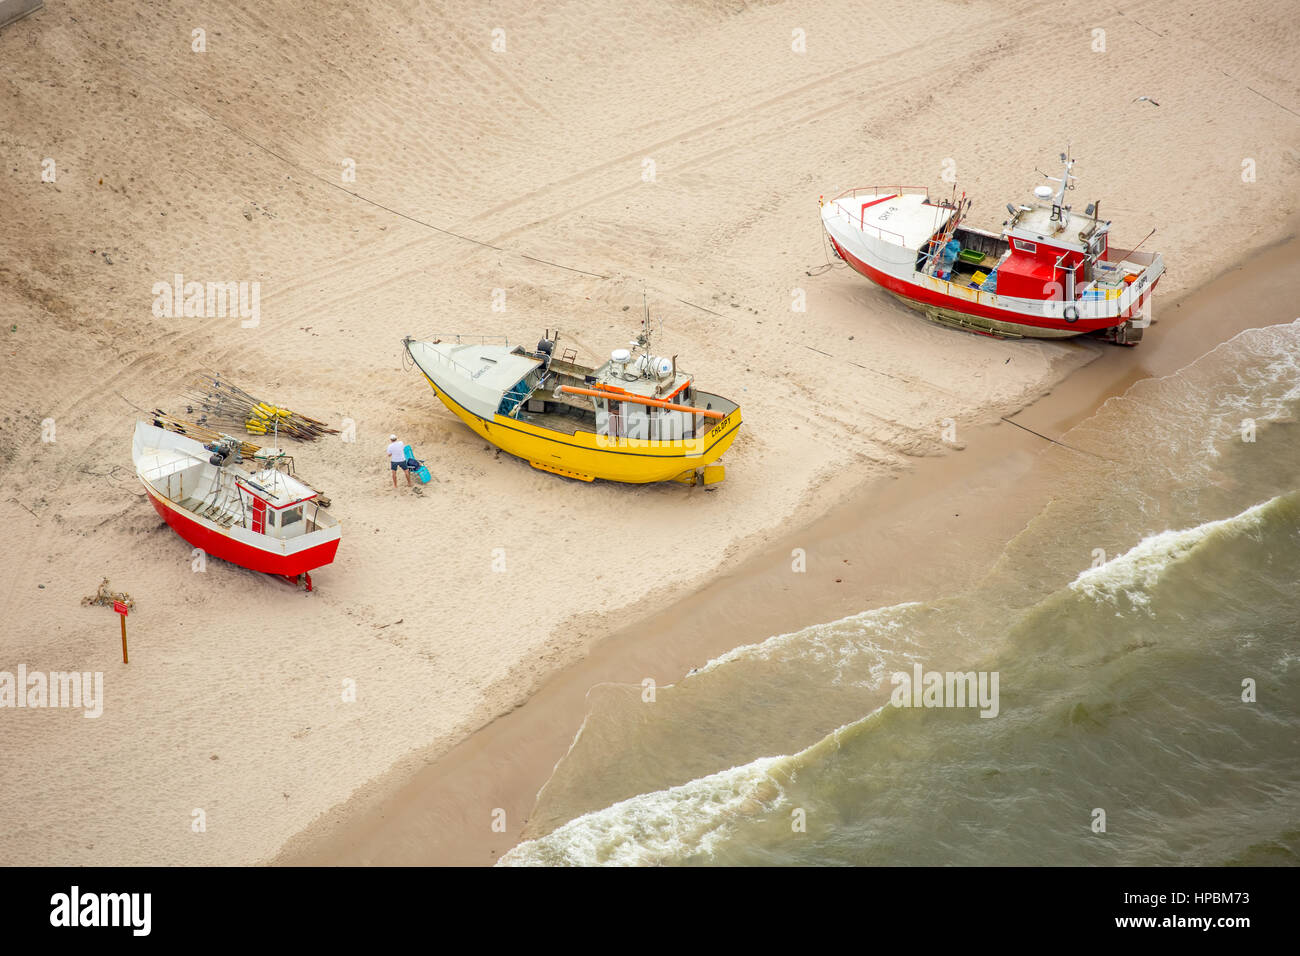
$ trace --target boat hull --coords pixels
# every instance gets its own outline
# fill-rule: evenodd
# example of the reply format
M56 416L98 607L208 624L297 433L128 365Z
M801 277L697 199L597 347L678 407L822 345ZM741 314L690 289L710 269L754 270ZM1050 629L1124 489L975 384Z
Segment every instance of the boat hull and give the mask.
M1064 338L1103 331L1122 325L1141 315L1145 303L1158 282L1158 278L1136 298L1130 306L1118 314L1093 317L1083 314L1073 321L1039 315L1029 316L1024 313L991 305L979 299L997 297L928 276L919 277L919 281L900 278L873 266L846 248L831 236L830 240L837 253L851 268L938 323L1000 337ZM943 290L943 286L959 290L958 294Z
M598 479L628 483L652 483L676 479L716 461L731 445L741 424L740 408L736 409L697 438L675 441L653 441L621 438L615 439L589 432L561 433L497 414L489 420L463 407L431 378L423 374L435 395L470 428L490 443L540 469L586 481Z
M251 570L293 578L332 563L340 543L337 535L319 544L293 551L277 551L255 546L239 540L227 530L206 522L160 495L146 482L142 482L155 509L162 518L183 540L210 555Z

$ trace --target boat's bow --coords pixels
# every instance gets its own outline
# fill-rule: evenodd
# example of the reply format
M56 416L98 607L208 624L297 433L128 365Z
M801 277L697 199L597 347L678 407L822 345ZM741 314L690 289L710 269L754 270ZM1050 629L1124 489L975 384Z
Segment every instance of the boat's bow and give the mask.
M936 232L944 228L954 213L953 206L931 202L924 187L885 187L851 190L821 204L822 225L837 247L874 267L888 270L895 266L908 270L914 269L918 252Z
M144 484L151 487L158 481L189 468L203 466L207 459L207 452L200 442L139 420L133 435L132 456L137 475Z
M513 353L503 344L465 343L458 341L420 341L408 338L402 341L412 361L444 400L449 400L465 411L490 422L497 413L504 395L522 382L527 375L541 364L540 360L528 355Z

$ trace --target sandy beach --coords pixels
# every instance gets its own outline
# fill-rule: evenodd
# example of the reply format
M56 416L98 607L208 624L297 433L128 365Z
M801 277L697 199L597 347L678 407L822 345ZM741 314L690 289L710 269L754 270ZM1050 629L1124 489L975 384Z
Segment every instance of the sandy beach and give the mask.
M174 4L121 3L59 2L0 31L2 171L0 464L7 535L0 571L8 623L0 632L0 669L104 671L104 714L9 710L0 717L3 864L490 863L520 838L539 786L581 724L587 690L601 682L666 684L736 645L868 607L959 588L974 580L1048 490L1021 491L1044 441L1000 419L1056 436L1136 379L1175 371L1240 329L1293 319L1300 90L1291 68L1297 29L1276 0L1187 11L1173 2L1062 10L1052 3L885 4L860 31L850 3L501 5L465 15L421 5ZM988 227L1068 142L1079 158L1080 196L1101 197L1120 246L1151 237L1169 265L1145 342L1129 351L1090 341L1001 341L937 328L845 268L827 268L816 199L882 179L938 185L948 162ZM464 331L531 343L548 327L594 362L635 334L644 297L668 347L703 386L741 402L746 423L718 488L571 483L495 451L453 418L401 359L401 336ZM355 429L355 439L288 445L300 472L330 495L344 531L337 562L315 574L314 594L216 561L195 574L189 548L156 518L130 468L130 433L142 407L182 411L185 384L213 369L284 406ZM153 288L175 277L261 284L259 319L156 316ZM131 664L120 664L115 614L80 603L105 577L134 598ZM422 496L390 485L383 448L397 431L434 473ZM1044 31L1065 31L1079 70L1043 75L1029 99L1015 79L1042 54ZM806 549L808 574L790 575L791 549Z

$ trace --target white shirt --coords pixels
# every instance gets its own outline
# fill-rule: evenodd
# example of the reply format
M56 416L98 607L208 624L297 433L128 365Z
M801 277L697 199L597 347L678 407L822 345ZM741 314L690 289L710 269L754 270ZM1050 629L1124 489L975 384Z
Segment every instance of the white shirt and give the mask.
M405 447L403 443L399 441L395 441L388 446L387 451L391 462L397 463L401 463L406 460Z

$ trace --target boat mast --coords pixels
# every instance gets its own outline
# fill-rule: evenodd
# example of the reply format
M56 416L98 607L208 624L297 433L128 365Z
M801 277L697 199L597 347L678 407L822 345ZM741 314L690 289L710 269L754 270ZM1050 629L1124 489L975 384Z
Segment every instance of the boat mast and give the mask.
M1075 160L1069 156L1068 151L1060 154L1060 161L1063 165L1062 176L1058 178L1042 173L1047 180L1060 184L1052 199L1053 219L1060 222L1062 231L1068 226L1070 215L1070 208L1065 202L1066 190L1074 188L1072 184L1077 178L1071 172Z
M1071 170L1075 160L1068 157L1068 153L1060 153L1060 161L1064 164L1061 178L1048 177L1049 180L1061 183L1054 200L1057 205L1064 207L1064 202L1066 190L1071 187L1070 182L1078 178L1072 175Z

